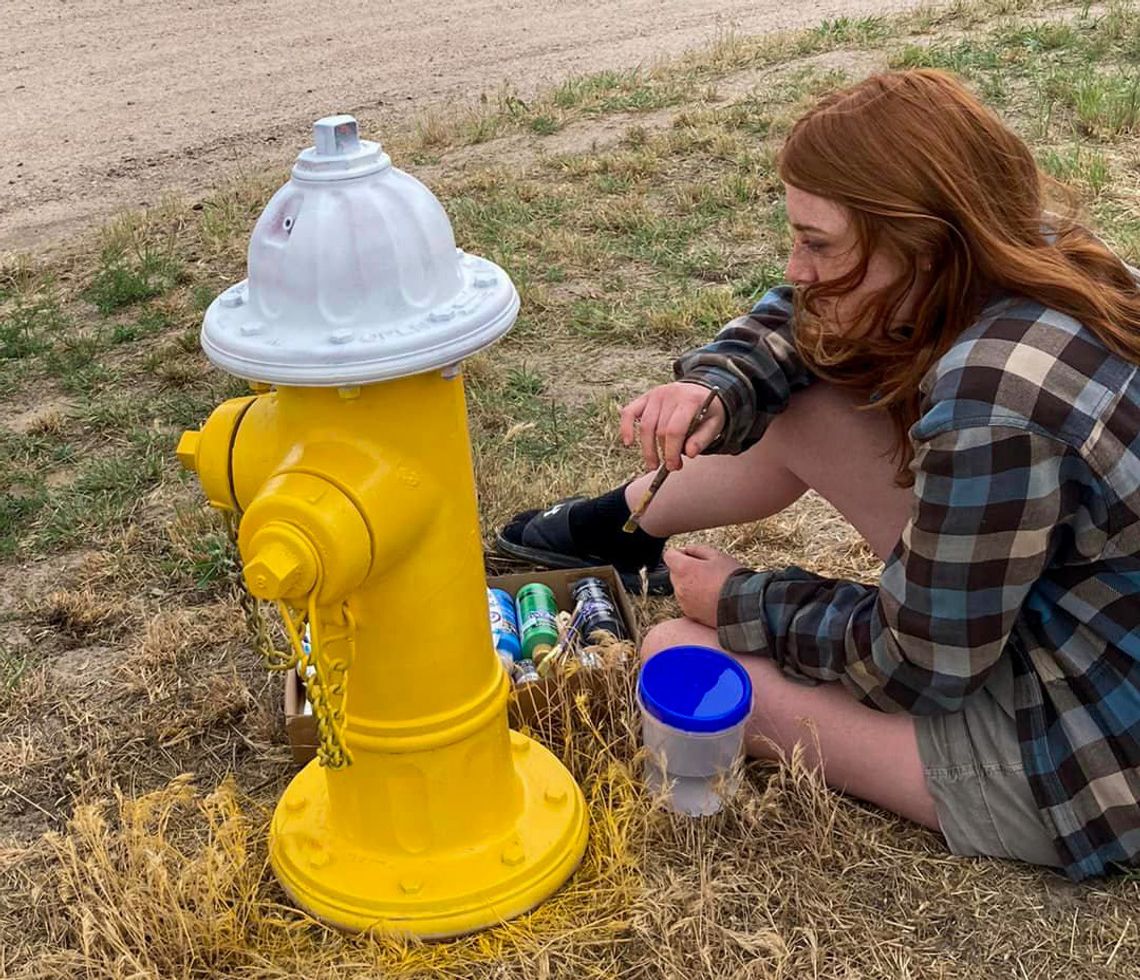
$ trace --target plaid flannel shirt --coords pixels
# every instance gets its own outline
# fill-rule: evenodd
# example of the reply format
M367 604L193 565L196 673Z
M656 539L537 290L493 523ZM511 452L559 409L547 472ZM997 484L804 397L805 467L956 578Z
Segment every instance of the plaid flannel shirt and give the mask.
M918 715L956 712L982 686L1000 657L1011 657L1014 677L1012 705L1026 773L1046 825L1052 828L1060 862L1073 880L1104 873L1112 864L1140 864L1140 368L1110 353L1093 334L1074 319L1022 297L1004 297L990 304L922 380L922 415L909 432L914 446L914 502L909 520L876 586L824 578L798 568L733 574L723 589L718 606L718 639L727 650L770 657L786 672L816 681L838 681L860 701L874 708ZM811 382L792 345L792 290L783 286L765 295L750 314L730 323L712 343L677 359L676 375L724 391L729 421L716 451L738 453L757 440L794 391Z

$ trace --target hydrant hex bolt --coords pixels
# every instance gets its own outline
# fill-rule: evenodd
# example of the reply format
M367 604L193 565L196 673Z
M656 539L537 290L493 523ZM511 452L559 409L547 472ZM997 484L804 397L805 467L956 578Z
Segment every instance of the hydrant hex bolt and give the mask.
M179 441L178 458L195 471L211 504L238 516L238 545L251 593L281 603L293 626L310 623L310 697L321 740L321 755L293 777L276 808L269 834L269 859L284 889L301 907L343 929L387 929L433 939L495 926L540 904L571 876L585 852L588 829L586 801L568 770L548 748L508 727L509 682L492 648L464 390L456 366L507 333L518 314L519 296L504 269L458 249L445 210L423 184L395 168L377 143L360 139L355 119L341 116L320 120L288 183L268 203L249 241L249 278L216 299L205 313L201 345L213 365L256 384L253 395L218 405L202 428ZM294 655L302 655L301 632L289 630Z
M288 530L268 527L255 538L256 549L244 569L244 576L250 592L258 598L269 601L303 596L309 592L315 583L317 568L311 548Z
M197 457L201 436L200 432L194 430L184 431L180 439L176 451L176 455L183 469L192 472L197 471Z

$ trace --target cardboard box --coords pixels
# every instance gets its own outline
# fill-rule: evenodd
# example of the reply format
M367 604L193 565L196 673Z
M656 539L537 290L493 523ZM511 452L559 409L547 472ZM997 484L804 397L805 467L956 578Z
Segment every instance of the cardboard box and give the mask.
M628 595L612 565L586 568L536 571L490 576L486 579L488 587L504 589L514 595L527 583L542 582L552 589L561 610L571 611L570 583L583 577L592 576L600 578L608 585L626 627L628 637L638 649L641 639L636 616ZM294 669L285 674L284 704L285 726L294 762L301 766L315 757L317 742L316 727L313 715L305 713L306 702L303 683ZM516 697L511 699L511 727L528 723L543 711L560 681L556 678L548 678L516 689ZM566 680L580 685L589 672L581 672ZM352 675L349 671L349 697L352 691Z
M640 648L640 633L632 604L613 566L596 567L525 572L488 577L488 587L504 589L514 595L525 585L532 582L540 582L549 586L553 592L561 611L571 611L573 607L569 584L587 576L600 578L607 584L626 628L627 636L636 648ZM591 671L580 671L568 677L544 679L514 688L515 695L510 702L510 723L512 728L537 727L536 722L546 713L552 698L556 693L573 694L587 686L593 675Z
M316 756L317 736L315 720L311 713L305 713L306 701L304 685L297 671L293 669L286 672L284 682L284 710L286 734L290 745L293 761L298 765L303 765Z

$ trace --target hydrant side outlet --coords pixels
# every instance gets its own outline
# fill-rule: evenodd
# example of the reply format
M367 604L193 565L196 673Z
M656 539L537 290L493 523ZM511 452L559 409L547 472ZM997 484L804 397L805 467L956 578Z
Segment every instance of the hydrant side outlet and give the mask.
M178 445L178 457L183 466L196 472L211 506L230 511L239 509L233 495L230 464L231 443L245 413L256 400L256 395L228 400L217 407L200 430L184 432Z

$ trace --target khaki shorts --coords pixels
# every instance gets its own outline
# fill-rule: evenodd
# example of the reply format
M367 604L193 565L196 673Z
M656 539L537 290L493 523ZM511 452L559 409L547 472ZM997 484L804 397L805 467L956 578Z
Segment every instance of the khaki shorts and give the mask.
M941 829L951 853L963 856L991 856L1056 867L1060 865L1050 830L1043 821L1023 769L1013 710L1013 682L1011 661L1003 657L984 687L968 698L962 711L953 714L915 718L918 747L928 789L934 800Z

